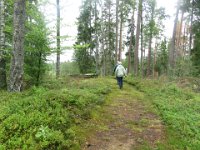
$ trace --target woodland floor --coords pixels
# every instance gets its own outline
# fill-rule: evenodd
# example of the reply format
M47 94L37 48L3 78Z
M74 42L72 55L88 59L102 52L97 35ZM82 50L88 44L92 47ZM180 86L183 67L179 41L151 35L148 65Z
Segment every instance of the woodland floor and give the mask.
M124 83L124 87L121 91L118 87L113 79L113 88L111 94L108 95L106 99L106 103L98 114L100 116L98 121L94 122L94 126L96 123L96 128L86 140L82 149L87 150L131 150L152 149L156 149L157 145L165 140L165 128L156 112L153 111L152 105L148 103L147 97L146 97L140 92L134 89L134 87Z

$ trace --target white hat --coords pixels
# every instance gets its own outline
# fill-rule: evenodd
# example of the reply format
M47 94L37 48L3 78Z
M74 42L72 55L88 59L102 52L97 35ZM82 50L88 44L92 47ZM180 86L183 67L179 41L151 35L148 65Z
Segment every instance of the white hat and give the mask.
M122 64L122 62L118 61L117 60L117 64L120 65Z

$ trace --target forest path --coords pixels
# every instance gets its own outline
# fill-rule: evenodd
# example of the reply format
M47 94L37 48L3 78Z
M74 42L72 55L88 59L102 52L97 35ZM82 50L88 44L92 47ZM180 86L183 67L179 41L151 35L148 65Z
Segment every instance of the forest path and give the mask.
M121 91L116 84L117 83L113 79L112 84L113 85L112 92L107 96L106 100L107 102L99 112L99 119L96 123L96 128L94 132L90 136L84 146L83 150L135 150L148 149L152 149L156 148L158 144L163 142L165 137L165 132L164 127L160 119L153 110L152 105L148 104L148 100L145 100L146 97L140 92L136 90L131 86L127 84L124 84L124 87Z

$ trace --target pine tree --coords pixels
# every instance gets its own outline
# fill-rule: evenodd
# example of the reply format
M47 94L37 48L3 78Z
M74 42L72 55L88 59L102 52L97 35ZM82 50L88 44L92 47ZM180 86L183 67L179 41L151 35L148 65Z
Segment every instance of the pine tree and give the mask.
M147 76L150 76L151 74L151 62L152 46L152 42L154 31L153 31L155 27L155 19L154 21L155 17L154 19L155 15L156 0L155 2L155 0L151 0L149 3L150 9L150 13L151 15L149 23L149 36L148 34L149 38L149 43L148 52L148 56L147 71Z
M118 16L119 12L119 0L116 0L116 34L115 47L115 64L117 62L118 58L118 36L119 38L118 32L119 18L119 14Z
M141 21L142 7L142 0L139 0L138 7L137 23L136 34L136 41L134 55L134 75L136 76L138 75L139 61L138 57L139 45L140 31L141 25Z
M102 47L101 51L102 69L102 74L105 75L111 75L113 71L113 69L112 69L114 65L115 57L114 58L115 51L115 47L114 43L116 39L115 38L114 29L115 31L115 25L113 15L114 10L112 1L110 0L105 0L105 1L103 5L102 16L102 21L101 28L103 35L102 33L101 41Z
M78 33L76 42L74 47L75 49L75 54L74 54L76 62L78 63L79 67L81 73L95 72L97 70L95 69L99 63L97 62L96 64L95 59L95 58L99 59L98 56L99 54L98 49L94 57L94 50L96 45L98 48L97 40L98 42L97 36L93 36L98 33L97 28L100 28L98 27L97 16L97 12L94 11L97 6L95 8L96 2L96 0L85 0L82 5L81 8L80 15L78 18Z
M120 35L119 44L118 59L120 62L122 58L123 44L123 35L124 25L127 20L130 13L133 5L134 5L134 2L131 0L122 0L121 2L120 0L119 6L119 10L120 26Z
M176 44L176 34L177 30L176 32L177 28L178 18L180 8L180 4L181 0L179 0L178 3L176 14L175 21L174 19L174 24L173 33L170 45L169 56L169 67L172 69L174 69L175 65L176 55L176 46L175 48Z

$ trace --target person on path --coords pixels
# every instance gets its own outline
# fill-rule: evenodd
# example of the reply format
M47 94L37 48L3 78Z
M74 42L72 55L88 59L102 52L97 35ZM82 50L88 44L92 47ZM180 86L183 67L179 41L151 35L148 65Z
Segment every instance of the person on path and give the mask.
M115 76L116 76L119 87L121 90L123 87L123 77L126 76L126 71L124 67L123 67L121 62L119 60L117 63L117 66L115 70Z

